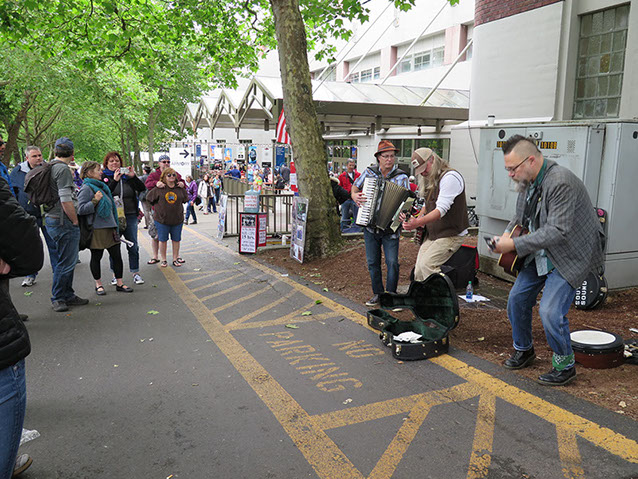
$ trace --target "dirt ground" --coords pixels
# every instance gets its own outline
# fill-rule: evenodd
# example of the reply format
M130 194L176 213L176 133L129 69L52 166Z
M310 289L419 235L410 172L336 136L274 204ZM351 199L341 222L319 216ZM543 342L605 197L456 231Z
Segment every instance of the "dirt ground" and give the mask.
M347 240L342 253L328 259L312 261L302 264L291 258L288 249L264 250L257 256L267 262L287 270L291 274L340 294L356 302L363 303L372 296L369 276L365 262L365 251L362 238ZM578 378L563 389L567 392L638 421L638 365L625 364L617 368L602 370L585 368L578 365ZM453 346L498 364L505 360L512 351L511 328L505 311L501 309L471 308L461 307L459 326L451 332L450 339ZM629 331L630 327L638 328L638 287L621 291L610 292L604 304L595 310L585 311L573 309L569 312L570 327L572 331L583 329L601 329L615 333L626 339L638 339L638 334ZM540 319L535 307L533 331L537 359L532 366L516 372L533 380L551 369L551 350L547 345ZM409 275L416 258L418 247L410 238L402 238L400 246L400 275L399 288L409 285ZM508 290L511 284L494 277L479 273L479 285L474 292L481 295L481 286L485 291L487 285ZM402 319L411 312L392 313ZM472 237L466 244L476 244L476 237Z

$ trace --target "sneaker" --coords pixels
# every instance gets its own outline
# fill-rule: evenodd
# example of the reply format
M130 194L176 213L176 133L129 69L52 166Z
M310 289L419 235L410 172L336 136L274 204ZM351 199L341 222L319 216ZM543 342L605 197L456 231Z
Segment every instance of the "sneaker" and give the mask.
M76 295L70 299L66 301L66 305L69 306L74 306L85 305L89 303L88 299L81 298Z
M140 285L145 283L145 282L141 276L137 273L135 273L133 279L135 284L136 284Z
M565 385L572 381L576 376L576 371L575 367L571 367L571 368L560 371L554 368L547 373L539 376L538 381L541 384L551 386L560 386Z
M15 477L23 473L25 470L29 468L33 461L31 457L27 454L22 454L17 457L15 463L14 469L11 477Z
M379 304L379 296L380 295L376 294L374 296L367 301L365 302L366 306L373 307L378 306Z
M53 301L52 303L52 307L55 312L64 312L68 311L68 307L65 301Z
M515 350L511 357L504 361L503 366L507 369L521 369L531 365L535 357L534 347L526 351L521 351Z
M116 278L112 278L111 282L110 283L110 284L115 286L116 284L117 286L117 280Z
M30 287L34 285L35 283L36 282L34 277L28 276L26 276L21 285L23 287Z

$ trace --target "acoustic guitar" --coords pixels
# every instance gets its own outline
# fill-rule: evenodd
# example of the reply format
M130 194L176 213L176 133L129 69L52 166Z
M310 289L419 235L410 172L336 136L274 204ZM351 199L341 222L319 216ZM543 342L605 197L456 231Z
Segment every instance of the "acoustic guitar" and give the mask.
M501 254L498 261L498 265L503 268L505 273L515 277L522 268L526 257L519 257L515 250L511 252ZM517 224L509 234L509 238L513 239L529 233L529 229Z

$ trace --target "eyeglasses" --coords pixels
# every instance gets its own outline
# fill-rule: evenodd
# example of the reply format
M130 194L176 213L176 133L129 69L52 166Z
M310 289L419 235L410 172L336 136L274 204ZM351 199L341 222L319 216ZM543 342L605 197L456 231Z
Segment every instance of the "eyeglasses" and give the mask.
M176 174L168 174L165 176L170 177L176 177Z
M170 164L170 161L168 160L163 160L161 161L160 162L160 163L169 164Z
M512 167L505 167L505 169L508 173L512 173L516 171L519 167L529 159L533 157L534 156L528 156L518 164L516 166Z
M388 154L384 155L379 155L381 158L386 159L392 159L396 158L396 155L394 154Z

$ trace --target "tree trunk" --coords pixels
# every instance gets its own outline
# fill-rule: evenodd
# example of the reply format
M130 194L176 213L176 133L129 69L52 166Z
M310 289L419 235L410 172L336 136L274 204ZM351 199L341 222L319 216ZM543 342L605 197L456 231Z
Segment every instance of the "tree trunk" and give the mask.
M153 169L154 145L154 132L156 123L157 115L156 111L158 108L157 104L149 110L148 121L148 144L149 166Z
M9 122L6 126L7 132L7 138L5 150L2 160L7 167L11 164L11 158L13 154L16 165L22 161L19 153L18 144L18 138L22 124L25 121L27 113L30 107L31 98L28 92L25 93L21 108L17 113L14 119Z
M138 175L141 174L141 156L138 135L137 127L132 123L130 129L134 155L133 156L133 165L134 169Z
M304 256L308 258L323 257L337 250L341 243L339 220L335 207L336 201L332 193L321 131L312 97L312 90L307 55L307 46L304 23L299 8L298 0L270 0L274 18L280 65L286 118L294 153L294 157L300 194L309 199L309 207L307 223L307 235Z

